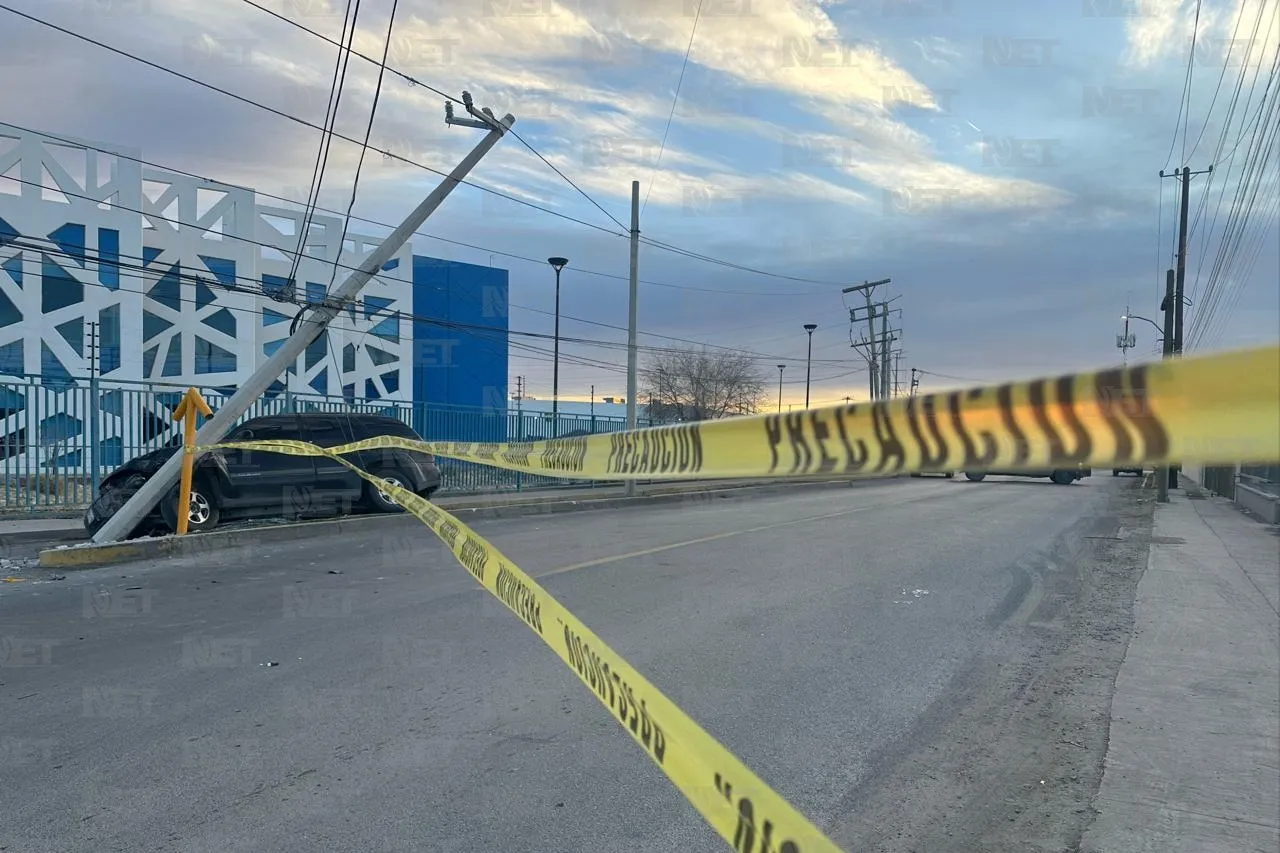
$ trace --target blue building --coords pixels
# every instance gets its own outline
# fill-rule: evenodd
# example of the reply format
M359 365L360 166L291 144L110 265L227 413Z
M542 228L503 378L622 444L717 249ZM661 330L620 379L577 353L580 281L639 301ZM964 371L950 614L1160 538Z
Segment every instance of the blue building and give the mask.
M506 441L508 429L508 270L414 255L412 273L412 337L414 425L419 432L436 440Z

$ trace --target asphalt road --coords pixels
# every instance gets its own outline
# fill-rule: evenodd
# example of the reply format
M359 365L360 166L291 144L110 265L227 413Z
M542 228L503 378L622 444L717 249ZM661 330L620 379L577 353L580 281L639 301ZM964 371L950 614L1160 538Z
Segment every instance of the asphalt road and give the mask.
M593 697L513 615L484 592L427 531L406 517L402 534L267 545L260 553L212 553L176 561L94 570L0 587L0 848L8 851L583 851L718 850L726 847ZM1134 480L1106 476L1063 487L1045 481L908 479L647 508L477 522L474 527L525 569L729 748L847 850L1062 849L1079 836L1101 770L1112 683L1123 651L1149 516Z

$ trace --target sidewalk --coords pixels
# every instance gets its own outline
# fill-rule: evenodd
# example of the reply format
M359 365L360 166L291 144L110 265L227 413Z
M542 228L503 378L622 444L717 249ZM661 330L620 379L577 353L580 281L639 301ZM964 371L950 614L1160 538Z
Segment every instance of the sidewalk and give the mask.
M1209 495L1184 478L1169 504L1158 505L1148 565L1136 592L1134 633L1116 680L1104 777L1094 805L1098 817L1081 842L1083 853L1216 853L1274 853L1280 846L1280 565L1280 527L1253 521L1227 500Z
M626 485L602 485L571 487L531 489L519 492L510 490L473 494L445 494L439 496L432 501L447 510L571 501L587 501L623 497ZM0 542L47 541L80 541L86 538L80 513L71 518L27 517L0 518ZM636 495L657 495L682 492L746 487L775 486L790 483L820 482L823 478L789 479L697 480L645 483L637 483ZM236 526L239 521L230 521L227 526Z

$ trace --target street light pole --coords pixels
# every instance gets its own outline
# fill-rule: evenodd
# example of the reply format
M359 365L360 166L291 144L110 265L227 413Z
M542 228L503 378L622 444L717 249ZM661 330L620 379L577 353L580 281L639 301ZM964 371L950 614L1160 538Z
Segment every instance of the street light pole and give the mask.
M808 351L806 371L806 400L805 407L808 408L810 404L811 359L812 353L812 335L818 325L810 323L803 326L808 335Z
M558 438L558 383L559 361L560 331L560 273L568 262L568 258L558 257L549 257L548 262L555 270L555 315L553 369L553 436Z
M783 372L785 368L785 363L777 365L779 372L778 410L779 414L781 412L783 388Z

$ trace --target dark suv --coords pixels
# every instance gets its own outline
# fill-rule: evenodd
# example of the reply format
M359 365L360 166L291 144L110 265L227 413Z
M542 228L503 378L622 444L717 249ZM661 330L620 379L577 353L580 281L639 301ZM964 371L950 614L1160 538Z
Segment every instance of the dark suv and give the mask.
M187 529L192 532L212 530L220 521L233 518L292 517L344 514L358 506L382 512L401 510L392 498L334 460L323 456L310 457L231 448L214 450L198 457L194 472ZM421 440L417 433L398 419L380 415L337 413L301 413L258 417L239 425L226 436L225 441L302 440L324 448L384 435ZM344 457L359 468L428 498L440 487L441 475L432 454L398 449L379 449L348 454ZM131 459L103 480L97 498L84 515L84 525L92 536L172 455L182 451L179 443ZM158 528L177 529L177 483L129 536L142 535Z

